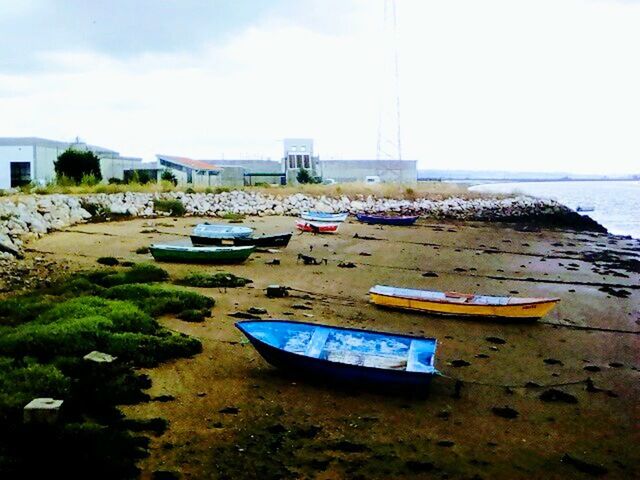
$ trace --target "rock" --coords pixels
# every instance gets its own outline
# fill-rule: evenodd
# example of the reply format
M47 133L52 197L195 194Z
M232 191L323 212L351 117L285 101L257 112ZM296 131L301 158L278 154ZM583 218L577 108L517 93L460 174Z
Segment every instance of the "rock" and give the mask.
M562 462L572 466L581 472L596 476L604 475L608 473L608 469L602 465L588 462L570 454L566 453L561 458Z
M457 368L469 366L472 364L470 362L460 359L455 359L457 360L452 360L450 363L450 365Z
M510 419L518 418L519 412L512 408L507 406L503 406L505 407L493 407L492 410L493 414L500 417Z
M548 365L558 365L562 366L564 365L562 361L552 358L546 358L548 359L544 359L543 362Z
M506 344L506 340L503 339L499 337L489 336L490 337L485 337L485 340L488 342L501 345Z
M240 410L240 409L234 406L228 406L219 410L218 412L224 414L238 414Z
M313 308L303 304L295 304L291 305L291 308L299 310L313 310L311 309Z
M539 397L541 401L550 402L557 402L573 404L579 403L576 397L570 394L558 389L553 388L543 392Z
M247 313L259 315L262 315L267 314L267 310L265 308L257 307L251 307L247 309Z

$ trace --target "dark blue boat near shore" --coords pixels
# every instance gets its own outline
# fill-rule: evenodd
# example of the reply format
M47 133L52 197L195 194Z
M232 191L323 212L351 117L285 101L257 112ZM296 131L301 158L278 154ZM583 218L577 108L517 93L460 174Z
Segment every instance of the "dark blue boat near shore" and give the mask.
M319 377L346 382L384 385L389 386L426 386L437 372L434 366L437 339L397 334L281 320L238 321L235 326L241 330L264 359L274 366L314 379Z
M409 226L414 224L420 216L393 216L385 215L363 214L357 214L356 216L358 220L364 223L371 224L391 225L400 226Z

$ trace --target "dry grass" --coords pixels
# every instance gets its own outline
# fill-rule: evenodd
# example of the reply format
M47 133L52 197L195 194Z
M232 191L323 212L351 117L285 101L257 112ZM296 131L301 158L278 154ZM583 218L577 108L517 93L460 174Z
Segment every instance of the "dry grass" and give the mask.
M483 198L502 198L514 195L492 194L468 191L467 185L441 182L420 182L416 184L397 184L393 183L369 184L358 182L329 185L312 184L277 186L225 187L176 187L169 182L164 181L159 183L137 184L102 184L91 186L84 185L72 186L49 185L32 189L31 193L44 195L49 194L59 194L80 195L102 193L122 193L129 192L158 193L176 191L204 193L220 193L225 191L236 190L253 191L268 194L285 196L300 193L312 196L318 196L339 197L344 195L352 199L358 196L414 200L418 198L426 198L432 200L441 200L454 197L466 199ZM5 197L9 199L22 195L17 194Z

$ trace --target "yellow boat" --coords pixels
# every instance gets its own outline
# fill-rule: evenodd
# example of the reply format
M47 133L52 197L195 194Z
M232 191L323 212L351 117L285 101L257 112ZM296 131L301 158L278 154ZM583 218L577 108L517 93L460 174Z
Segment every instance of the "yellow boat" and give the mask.
M401 288L379 285L375 285L369 292L372 303L382 306L394 308L414 310L436 314L462 316L471 316L526 320L536 320L544 316L551 311L561 299L555 298L530 298L508 297L466 294L455 292L446 292Z

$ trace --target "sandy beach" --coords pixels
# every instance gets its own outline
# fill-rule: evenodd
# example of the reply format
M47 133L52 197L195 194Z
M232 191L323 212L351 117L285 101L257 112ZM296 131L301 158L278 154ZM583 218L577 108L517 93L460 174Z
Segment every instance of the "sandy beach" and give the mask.
M557 231L525 231L495 224L421 221L414 227L374 227L349 221L334 235L295 234L289 246L276 253L256 252L246 264L225 266L163 264L174 279L192 271L207 272L226 271L254 280L249 286L232 289L193 289L216 299L212 314L204 323L189 323L166 316L163 325L202 340L204 352L192 358L169 362L148 371L152 379L151 396L169 395L176 398L125 407L124 411L137 417L163 417L170 421L168 432L151 440L151 456L140 464L145 479L157 471L177 471L185 478L477 478L587 478L595 474L611 478L629 478L637 468L640 451L637 426L639 386L640 276L637 269L640 242L598 234ZM434 337L439 341L436 366L447 377L435 378L426 396L375 392L291 377L269 366L242 337L229 314L246 311L251 307L265 308L262 318L290 319ZM199 219L193 217L86 224L53 233L29 244L28 255L69 265L70 270L96 268L96 258L108 255L134 262L153 261L150 255L135 254L135 250L153 243L189 242L188 234ZM379 309L368 303L367 290L375 284L504 295L561 297L560 306L540 322L521 324L436 317L423 314ZM293 230L293 217L249 217L245 223L266 234ZM288 298L268 299L262 289L273 283L293 288ZM296 260L299 252L328 262L308 266ZM603 262L603 250L631 263ZM553 387L569 396L544 395ZM276 257L281 265L266 265ZM457 390L455 378L463 382Z

